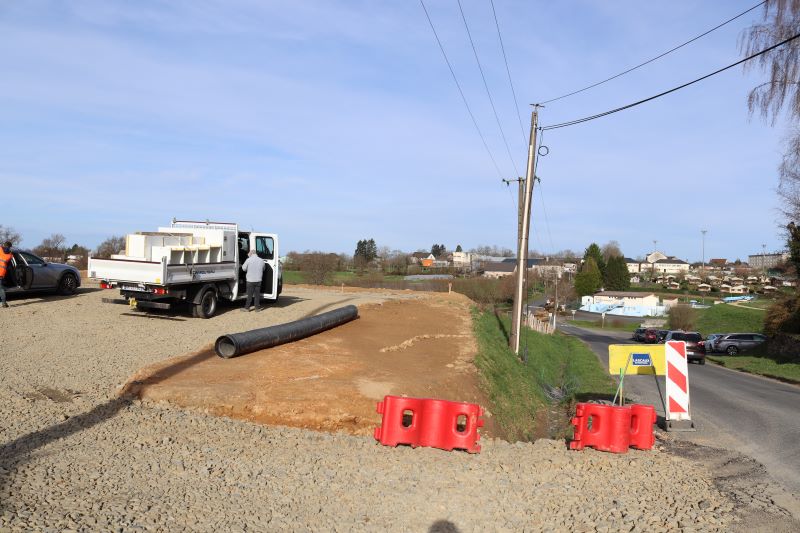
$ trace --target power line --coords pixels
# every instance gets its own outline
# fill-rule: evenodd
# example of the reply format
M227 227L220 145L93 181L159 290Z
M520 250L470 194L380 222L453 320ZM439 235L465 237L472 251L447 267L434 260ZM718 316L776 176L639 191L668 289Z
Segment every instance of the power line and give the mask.
M659 59L699 39L743 16L753 10L765 4L768 0L764 0L748 9L695 37L656 56L637 65L615 75L585 87L551 99L540 103L544 104L552 102L575 95L608 82L635 70Z
M494 2L494 0L490 0L491 5L500 44L511 89L515 106L515 110L517 115L524 144L527 144L527 136L526 136L522 121L518 103L507 58L496 12Z
M513 157L505 135L492 97L488 85L484 72L477 53L476 47L472 38L465 16L462 5L461 0L457 0L458 5L467 34L481 75L486 92L504 144L516 175L520 175Z
M490 158L497 172L499 178L503 179L503 175L491 151L470 107L458 80L437 33L427 9L426 8L423 0L419 0L423 9L445 61L461 96L463 102L486 151Z
M682 89L739 65L745 62L767 53L800 37L799 33L776 44L729 65L699 78L655 95L615 109L582 118L543 127L542 131L550 130L570 126L600 118L620 111L626 110L669 94Z

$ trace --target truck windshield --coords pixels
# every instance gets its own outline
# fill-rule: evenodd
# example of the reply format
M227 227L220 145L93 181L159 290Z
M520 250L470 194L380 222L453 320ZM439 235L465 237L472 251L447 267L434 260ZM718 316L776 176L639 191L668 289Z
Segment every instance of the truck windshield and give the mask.
M256 246L256 252L258 256L262 259L266 260L270 260L274 258L274 241L272 237L260 236L256 236L255 242Z

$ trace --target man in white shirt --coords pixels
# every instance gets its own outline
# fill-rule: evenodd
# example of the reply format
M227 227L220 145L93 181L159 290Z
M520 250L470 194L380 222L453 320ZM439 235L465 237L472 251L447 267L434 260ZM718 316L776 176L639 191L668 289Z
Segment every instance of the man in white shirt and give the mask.
M265 267L265 263L261 258L257 256L255 250L250 250L248 254L248 258L242 265L242 269L246 274L246 301L245 306L241 311L261 311L260 298L260 288Z

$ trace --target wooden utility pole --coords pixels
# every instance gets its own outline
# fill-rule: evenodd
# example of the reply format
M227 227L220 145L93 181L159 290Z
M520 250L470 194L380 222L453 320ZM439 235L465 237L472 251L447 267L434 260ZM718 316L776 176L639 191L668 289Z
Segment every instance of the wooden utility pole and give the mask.
M538 121L538 105L534 105L531 117L531 127L530 132L528 161L524 186L524 199L522 213L522 227L521 236L518 243L517 258L517 271L512 320L512 333L509 344L516 354L519 354L520 344L520 337L522 314L525 297L524 292L524 282L526 273L532 196L535 177L534 173L536 153L536 144Z
M518 182L518 226L516 248L519 249L523 230L523 210L524 206L525 178L519 177L515 180L509 180L503 179L507 186L513 181ZM517 323L512 320L511 329L511 339L516 336L517 328Z

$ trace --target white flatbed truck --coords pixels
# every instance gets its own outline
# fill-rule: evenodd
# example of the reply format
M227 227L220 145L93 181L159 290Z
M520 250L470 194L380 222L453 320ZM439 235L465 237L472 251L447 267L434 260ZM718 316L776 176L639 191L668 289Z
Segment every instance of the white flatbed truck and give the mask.
M245 273L240 269L252 248L265 263L260 295L263 299L276 301L282 290L282 275L278 252L279 242L276 234L240 230L236 223L173 220L169 227L160 227L156 232L139 232L127 235L125 251L105 259L90 258L88 265L89 277L100 281L101 287L108 289L118 288L123 299L102 299L110 303L124 303L134 308L151 309L170 309L177 304L192 304L193 315L200 318L209 318L216 314L220 300L232 301L244 298L246 294Z

